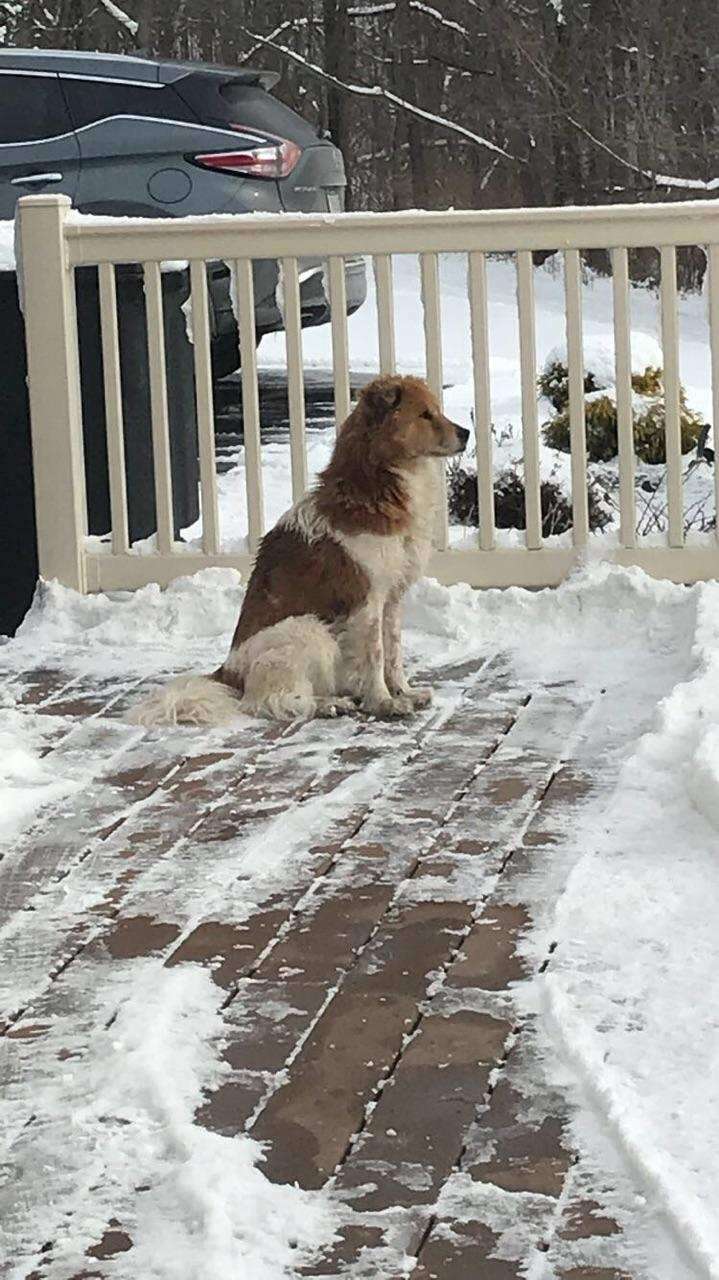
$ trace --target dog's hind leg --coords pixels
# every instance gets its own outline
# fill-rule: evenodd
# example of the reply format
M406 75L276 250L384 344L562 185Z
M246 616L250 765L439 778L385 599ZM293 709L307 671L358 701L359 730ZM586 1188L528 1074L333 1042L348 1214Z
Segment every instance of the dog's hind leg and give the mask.
M244 695L239 708L246 713L281 720L304 720L320 715L334 715L345 709L337 695L337 672L339 649L328 628L313 616L293 616L259 632L236 650L225 665L243 677Z

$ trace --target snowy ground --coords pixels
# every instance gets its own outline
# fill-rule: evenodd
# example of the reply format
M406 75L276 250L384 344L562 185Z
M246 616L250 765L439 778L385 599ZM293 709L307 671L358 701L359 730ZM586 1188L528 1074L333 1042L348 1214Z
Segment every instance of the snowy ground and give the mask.
M521 464L522 453L519 354L515 269L513 261L492 259L488 264L490 374L495 473ZM465 255L443 255L440 264L445 395L445 410L461 424L472 428L473 391L470 328ZM680 299L680 373L689 407L712 422L710 363L705 297L693 295ZM424 375L424 347L418 259L410 255L393 257L398 370ZM562 265L552 260L535 271L538 371L553 348L565 344L565 304ZM587 273L582 291L585 352L613 362L612 281ZM658 296L645 288L631 289L632 354L634 371L643 372L649 363L662 365ZM247 527L243 449L239 449L236 468L219 478L222 543L229 549L244 550ZM714 468L689 456L684 459L686 523L698 538L714 516ZM368 270L369 294L366 304L348 320L350 366L359 373L378 369L377 328L373 276ZM288 442L263 446L263 478L267 524L272 524L291 502ZM637 492L637 521L642 534L666 528L662 466L641 471L658 493ZM331 370L331 338L328 326L303 332L304 365ZM541 445L541 478L553 477L570 493L570 457ZM308 435L308 467L311 478L328 462L334 436L330 430ZM282 369L286 363L284 334L265 337L257 353L260 367ZM616 463L590 469L603 492L609 490L614 519L604 536L611 537L618 524ZM450 537L454 546L476 539L476 531L454 526ZM514 544L524 536L516 531L498 531L501 543ZM553 414L548 401L540 400L540 424ZM186 535L196 539L200 524ZM472 445L466 459L472 462Z
M719 964L719 587L714 583L687 589L650 581L639 572L593 565L554 592L485 592L422 583L407 606L408 643L413 662L430 668L507 652L513 679L530 690L572 681L591 710L566 752L588 774L601 768L613 782L566 820L559 847L520 887L535 923L522 947L538 963L555 945L550 966L507 993L518 1018L534 1015L541 1052L541 1085L557 1087L575 1106L571 1135L579 1153L578 1176L624 1228L610 1259L637 1280L684 1280L719 1276L719 1153L719 1002L715 977ZM293 1275L293 1257L327 1241L351 1211L328 1191L306 1192L268 1182L254 1141L208 1134L192 1121L202 1087L222 1077L214 1046L221 1031L220 993L199 965L167 970L137 959L94 981L94 1009L73 1009L71 965L68 1004L51 1041L81 1055L63 1071L45 1067L42 1041L4 1042L28 1047L32 1097L22 1104L9 1075L3 1114L6 1165L39 1158L48 1171L62 1158L63 1177L44 1172L30 1201L4 1218L12 1280L28 1274L14 1251L58 1232L62 1248L43 1275L56 1280L75 1274L75 1232L102 1231L115 1196L142 1176L154 1189L142 1199L132 1253L115 1257L108 1275L159 1280L221 1280L240 1272L253 1280L282 1280ZM151 586L129 598L79 597L56 586L45 588L17 638L2 649L0 841L10 873L31 818L48 814L69 812L77 792L93 793L93 779L106 763L92 743L42 758L59 721L19 701L27 668L60 665L91 689L96 681L150 679L187 664L207 668L222 655L242 593L236 574L212 569L161 592ZM321 797L301 820L281 816L282 840L239 838L198 882L189 847L173 875L144 873L144 899L166 913L185 903L189 919L240 890L233 917L290 883L327 812ZM22 914L22 937L37 940L68 911L90 910L104 892L85 865L70 878ZM505 1206L458 1177L443 1190L439 1211L481 1212L499 1234L504 1257L521 1248ZM369 766L332 797L337 812L367 797L380 814L387 777ZM287 772L325 756L347 730L339 723L287 761ZM113 1012L112 1049L86 1041L88 1018L105 1020ZM463 872L462 893L478 900L487 890L480 863ZM532 1280L557 1278L550 1253L534 1256ZM5 981L32 992L32 966L18 974L5 966ZM200 753L223 740L194 734L187 750ZM458 692L449 685L439 691L440 706L449 715ZM11 948L18 926L12 920L0 932L0 946ZM24 1105L48 1123L25 1129ZM578 1261L603 1263L595 1243ZM118 745L138 731L117 723ZM26 1024L43 1018L31 1002ZM6 1212L13 1182L0 1189ZM108 1138L107 1115L121 1117ZM246 722L247 749L252 755L252 725Z

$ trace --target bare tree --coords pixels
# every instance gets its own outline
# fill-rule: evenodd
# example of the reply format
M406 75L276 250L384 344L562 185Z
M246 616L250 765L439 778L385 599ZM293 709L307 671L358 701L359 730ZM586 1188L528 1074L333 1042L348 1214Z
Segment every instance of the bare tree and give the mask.
M230 65L266 65L281 73L276 93L320 129L329 131L346 156L352 203L357 207L475 207L711 196L719 187L719 144L715 84L719 60L719 33L714 0L692 0L684 7L671 0L23 0L0 0L0 43L60 48L90 48L219 61Z

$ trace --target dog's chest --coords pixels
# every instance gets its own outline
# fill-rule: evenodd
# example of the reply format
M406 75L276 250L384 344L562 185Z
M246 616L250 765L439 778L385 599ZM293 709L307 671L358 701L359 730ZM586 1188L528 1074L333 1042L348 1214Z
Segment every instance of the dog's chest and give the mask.
M376 595L387 595L402 584L406 573L408 558L404 536L386 536L364 533L353 535L339 535L339 539L347 553L365 572L369 580L371 594Z
M385 595L404 589L419 578L424 570L431 550L431 535L436 505L436 480L429 467L424 467L410 478L409 483L412 523L410 533L394 536L370 534L339 535L346 551L364 570L369 578L373 594Z

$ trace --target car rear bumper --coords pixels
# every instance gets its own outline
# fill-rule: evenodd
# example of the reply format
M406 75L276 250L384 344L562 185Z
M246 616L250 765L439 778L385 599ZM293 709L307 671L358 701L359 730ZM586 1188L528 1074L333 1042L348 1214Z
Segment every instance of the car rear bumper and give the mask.
M303 328L327 323L331 317L324 262L306 262L300 261L300 305ZM255 263L254 278L256 299L255 307L257 337L285 328L278 298L278 270L275 261ZM217 264L210 268L211 293L213 302L213 339L237 333L237 325L229 291L229 270L222 264ZM357 310L367 297L367 278L364 258L346 260L345 273L348 315Z
M331 317L327 278L324 264L305 265L300 261L300 302L302 327L310 327L327 323ZM367 295L366 269L364 258L346 260L345 267L345 276L347 300L347 315L351 314L361 306ZM284 322L275 291L272 297L256 307L256 319L258 334L262 335L283 329Z

